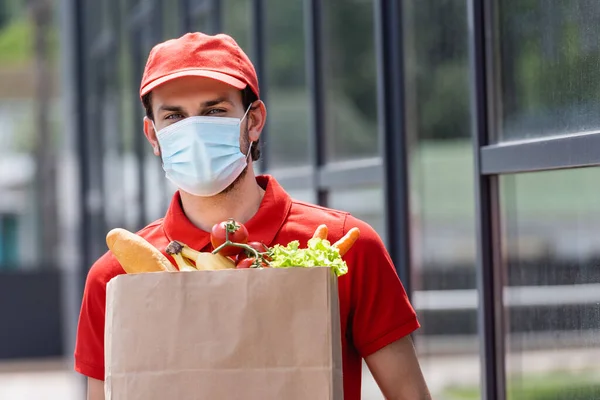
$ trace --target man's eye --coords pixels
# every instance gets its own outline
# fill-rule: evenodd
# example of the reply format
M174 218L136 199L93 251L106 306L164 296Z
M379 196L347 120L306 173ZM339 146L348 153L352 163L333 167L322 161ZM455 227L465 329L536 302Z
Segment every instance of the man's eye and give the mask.
M165 117L165 119L170 120L183 118L182 114L176 113L172 114L170 114Z
M226 110L222 109L212 109L207 112L207 115L214 115L226 112Z

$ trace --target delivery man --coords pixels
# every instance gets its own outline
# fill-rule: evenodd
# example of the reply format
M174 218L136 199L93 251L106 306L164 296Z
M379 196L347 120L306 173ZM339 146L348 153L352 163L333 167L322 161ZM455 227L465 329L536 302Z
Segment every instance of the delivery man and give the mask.
M421 400L430 398L409 334L419 327L419 322L381 239L369 225L347 213L293 200L271 175L256 176L252 162L259 159L259 139L266 121L266 106L261 100L256 72L248 57L231 37L222 34L214 36L190 32L179 38L159 44L151 50L141 82L140 97L146 109L144 132L156 156L161 158L166 177L178 187L166 215L137 233L162 251L172 239L181 240L197 250L211 251L210 230L214 224L232 218L244 224L250 233L249 241L259 241L271 246L297 240L304 246L319 224L327 224L330 242L338 241L352 226L360 228L361 236L345 257L349 272L339 279L340 314L342 331L343 375L345 400L359 400L361 395L361 371L363 358L387 399ZM103 400L105 303L107 281L125 272L109 251L92 266L87 277L79 320L75 351L75 370L88 377L88 400Z

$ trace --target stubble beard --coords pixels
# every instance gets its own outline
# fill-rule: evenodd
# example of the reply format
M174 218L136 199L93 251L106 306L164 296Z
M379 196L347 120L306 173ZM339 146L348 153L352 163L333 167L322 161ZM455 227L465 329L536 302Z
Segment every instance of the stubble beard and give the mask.
M247 164L245 167L235 180L231 184L218 194L218 196L230 194L239 184L245 177L247 174L248 169L248 165L252 160L252 155L248 156ZM250 150L251 144L249 140L249 132L247 126L245 133L243 137L243 148L245 149L244 154L247 155Z

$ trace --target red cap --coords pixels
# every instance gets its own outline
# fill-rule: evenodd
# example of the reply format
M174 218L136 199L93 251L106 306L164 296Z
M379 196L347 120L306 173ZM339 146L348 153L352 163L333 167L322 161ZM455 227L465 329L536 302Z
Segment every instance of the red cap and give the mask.
M213 36L200 33L188 33L181 37L166 41L155 46L150 52L142 79L140 91L140 97L142 97L158 86L174 79L187 76L195 76L211 78L223 82L241 90L249 86L255 94L259 97L258 79L253 65L249 58L230 36L223 34Z

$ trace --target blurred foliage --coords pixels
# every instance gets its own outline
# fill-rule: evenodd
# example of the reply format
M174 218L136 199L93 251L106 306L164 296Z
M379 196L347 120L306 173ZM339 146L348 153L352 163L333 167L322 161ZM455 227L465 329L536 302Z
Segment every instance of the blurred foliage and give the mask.
M500 30L499 34L502 40L499 44L502 56L500 61L502 110L505 128L512 137L536 136L596 129L600 121L596 112L600 87L600 45L597 38L600 33L600 3L591 1L576 2L529 0L510 0L502 2L499 11Z
M535 375L527 374L523 376L516 377L508 380L507 400L514 400L523 399L532 400L583 400L600 398L600 382L594 373L580 374L574 374L570 372L556 372L542 375ZM450 400L478 400L481 398L479 388L475 387L464 387L451 387L445 391L443 398Z
M600 3L529 0L509 0L501 2L499 9L498 53L499 81L498 99L505 130L548 134L552 132L571 132L598 128L600 118L596 112L600 87L600 46L597 37L600 32ZM467 17L466 2L449 0L412 0L406 17L411 19L407 57L414 57L406 61L416 67L406 79L414 79L415 92L406 101L415 101L417 128L420 139L446 139L470 136L470 108ZM362 85L359 76L355 73L354 85Z
M0 65L5 66L17 66L33 62L34 56L34 28L31 20L25 17L20 17L9 22L0 29ZM59 46L58 29L53 25L48 38L50 51L49 55L51 60L55 60L58 54Z
M32 24L25 17L8 22L0 31L0 61L3 65L12 64L21 64L29 62L33 59L33 33Z
M410 19L409 31L405 35L408 67L407 72L408 88L412 85L414 93L410 91L406 102L414 102L417 135L420 140L470 138L470 108L467 17L466 1L448 0L410 0L405 7L406 19Z
M266 26L267 54L266 72L269 86L276 87L284 90L304 87L306 83L305 62L304 17L303 12L304 2L300 0L288 0L284 2L277 0L266 0L266 18L267 22Z

